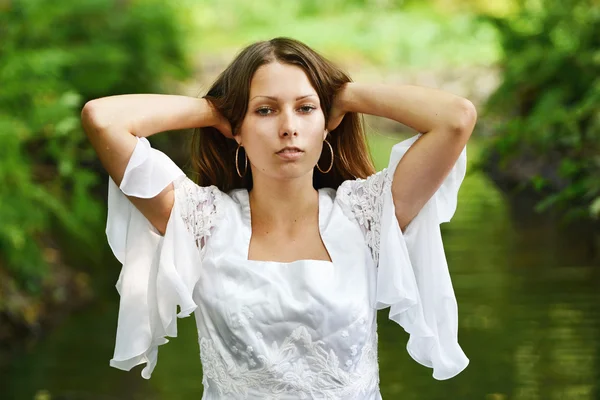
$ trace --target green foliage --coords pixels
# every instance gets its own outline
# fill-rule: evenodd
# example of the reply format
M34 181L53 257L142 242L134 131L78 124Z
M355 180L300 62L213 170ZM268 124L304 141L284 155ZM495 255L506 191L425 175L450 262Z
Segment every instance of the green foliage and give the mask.
M205 0L190 6L191 18L197 28L194 47L206 57L225 54L223 58L228 58L242 47L255 41L266 40L279 36L288 36L301 40L342 65L350 65L355 69L365 65L372 65L379 71L385 70L396 71L408 68L437 68L442 65L446 67L493 63L497 58L496 32L489 23L480 23L473 12L450 13L415 4L405 5L399 0L337 0L327 1L305 0L292 1L266 0L259 2L232 0Z
M550 207L568 208L572 216L588 215L597 209L600 187L600 10L596 0L577 0L566 2L559 0L543 0L536 2L526 2L517 16L508 19L488 17L499 30L503 51L503 80L499 88L489 99L487 109L490 114L510 117L501 123L491 147L486 150L488 157L492 151L499 152L501 163L506 164L528 152L543 161L543 165L558 164L552 174L568 184L549 187L546 177L533 176L528 185L539 190L543 188L550 189L551 193L538 204L538 210L544 210ZM560 154L560 162L551 163L551 156Z
M179 80L189 74L182 44L182 32L175 9L161 1L88 0L81 2L66 0L19 0L0 3L0 149L0 267L4 267L24 289L34 293L39 290L48 266L43 243L58 231L67 233L67 243L93 255L98 246L93 241L93 232L101 231L104 217L103 205L92 196L92 190L99 182L100 172L90 167L95 157L81 129L79 117L82 105L89 99L120 93L162 92L161 78L168 76Z

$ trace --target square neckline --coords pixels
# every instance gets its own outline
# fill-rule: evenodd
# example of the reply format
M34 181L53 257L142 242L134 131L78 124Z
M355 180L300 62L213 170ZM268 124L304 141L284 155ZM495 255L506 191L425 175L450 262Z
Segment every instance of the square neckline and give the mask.
M303 259L295 260L290 262L286 262L271 260L251 260L248 258L250 243L252 235L251 215L251 211L249 199L249 194L248 189L244 188L240 190L241 197L242 215L243 224L245 229L243 252L243 259L247 264L256 265L268 265L291 266L297 264L303 264L307 265L316 263L330 266L334 266L334 257L325 239L323 222L325 217L323 215L325 210L323 199L325 188L317 189L318 193L318 227L320 238L331 260Z

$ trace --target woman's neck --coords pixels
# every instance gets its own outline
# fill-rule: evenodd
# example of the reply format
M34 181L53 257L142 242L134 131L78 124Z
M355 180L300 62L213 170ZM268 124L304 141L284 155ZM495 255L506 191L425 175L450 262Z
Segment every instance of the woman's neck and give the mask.
M312 186L312 176L281 181L273 179L254 179L252 189L249 194L250 208L253 228L269 231L292 232L303 223L313 219L318 214L318 191Z

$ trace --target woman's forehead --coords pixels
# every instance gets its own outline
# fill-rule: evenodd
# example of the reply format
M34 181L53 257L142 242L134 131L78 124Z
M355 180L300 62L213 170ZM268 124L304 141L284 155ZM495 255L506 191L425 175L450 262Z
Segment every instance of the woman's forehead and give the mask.
M317 94L304 70L300 67L294 65L277 63L276 62L262 65L255 73L252 79L250 87L250 100L257 96L269 96L284 100L294 100L300 97Z

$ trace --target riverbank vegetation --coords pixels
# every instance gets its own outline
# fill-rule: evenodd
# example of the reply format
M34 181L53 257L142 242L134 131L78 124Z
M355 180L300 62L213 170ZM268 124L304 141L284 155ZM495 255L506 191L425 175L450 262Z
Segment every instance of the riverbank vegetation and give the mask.
M191 73L183 43L184 32L175 8L164 1L127 1L99 0L80 2L58 0L52 1L0 1L0 132L0 342L23 331L35 332L53 308L80 302L90 292L89 273L102 262L105 239L103 233L105 192L99 192L104 176L80 126L80 109L88 99L120 93L164 91L164 78L182 80Z
M564 213L565 220L600 219L600 6L595 0L574 0L567 3L559 0L545 0L525 3L518 13L510 18L485 17L498 29L502 49L501 66L501 82L484 107L488 124L493 125L494 134L482 157L484 168L516 189L528 188L540 193L540 200L535 206L536 211L554 210Z

